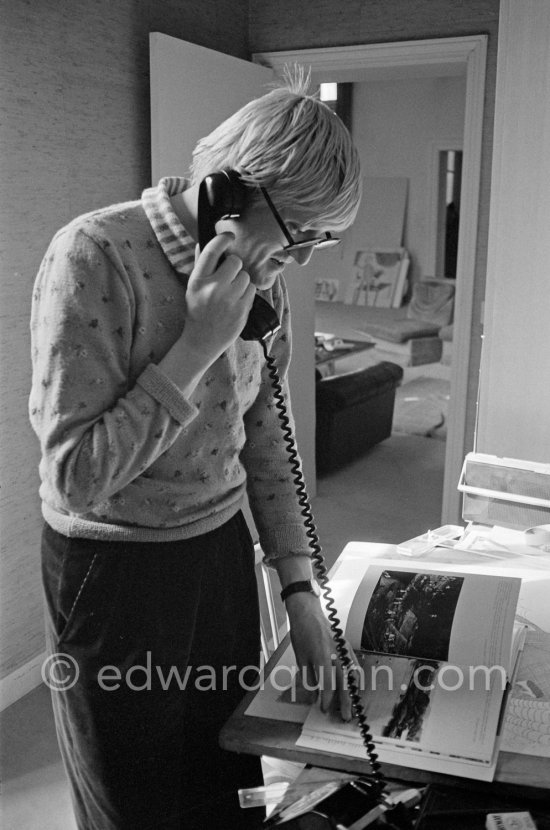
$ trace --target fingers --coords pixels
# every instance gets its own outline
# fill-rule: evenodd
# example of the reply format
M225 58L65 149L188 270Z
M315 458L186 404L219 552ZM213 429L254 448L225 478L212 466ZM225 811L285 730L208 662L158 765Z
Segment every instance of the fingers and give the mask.
M304 684L310 691L317 691L321 710L325 712L338 709L343 720L348 721L353 718L353 706L349 694L349 683L350 673L357 683L358 691L363 689L362 674L357 658L349 644L344 640L345 654L337 647L327 620L321 608L304 601L300 604L289 607L291 622L290 633L298 667L301 671ZM342 652L345 667L338 655L338 651Z
M232 253L225 253L235 237L230 233L222 233L210 240L201 253L198 244L195 249L195 267L191 276L192 283L196 288L214 281L229 288L237 300L243 300L245 307L252 304L256 289L250 282L249 274L243 268L243 262L238 256Z
M320 683L320 704L322 712L328 712L334 705L338 708L343 721L350 722L354 716L353 705L350 695L350 683L355 682L360 690L361 670L357 658L350 645L346 643L346 650L348 658L345 663L333 653L331 656L330 675L325 664L320 673L321 678L330 676L330 683Z
M235 238L232 233L226 232L217 235L210 240L201 252L198 245L195 247L195 259L194 278L199 279L211 276L219 270L220 261L225 254ZM242 267L242 263L235 255L230 255L234 261L233 266L238 264L237 273Z
M256 293L256 288L253 283L251 283L248 272L241 270L234 276L231 286L235 293L244 300L250 299L251 303Z
M352 717L352 705L348 691L347 674L343 668L340 660L334 660L329 668L323 667L324 671L321 671L320 677L324 679L320 684L320 707L322 712L326 713L332 709L338 710L343 721L350 721ZM331 679L327 683L327 678Z

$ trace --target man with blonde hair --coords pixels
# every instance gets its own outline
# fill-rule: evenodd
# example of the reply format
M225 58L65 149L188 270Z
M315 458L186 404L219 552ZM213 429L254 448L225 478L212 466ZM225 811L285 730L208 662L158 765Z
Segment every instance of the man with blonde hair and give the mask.
M281 327L265 338L265 346L277 365L288 401L287 372L290 356L289 306L282 271L293 260L302 265L354 220L360 197L359 162L348 132L332 111L309 93L299 71L279 87L246 105L196 145L190 179L166 177L136 200L80 216L56 234L44 258L35 285L31 323L33 374L29 416L41 444L40 487L44 519L42 557L50 649L75 665L74 680L52 694L58 737L70 783L79 830L147 830L257 826L254 811L239 812L236 788L261 783L258 759L223 752L217 744L220 728L258 673L259 631L253 544L241 509L247 493L266 559L279 573L298 661L311 678L331 677L332 639L313 585L311 555L261 344L240 336L257 294L272 305ZM239 212L215 222L216 235L199 251L201 182L223 170L240 193ZM342 717L352 716L339 671ZM335 691L327 687L320 692L323 708L328 707Z

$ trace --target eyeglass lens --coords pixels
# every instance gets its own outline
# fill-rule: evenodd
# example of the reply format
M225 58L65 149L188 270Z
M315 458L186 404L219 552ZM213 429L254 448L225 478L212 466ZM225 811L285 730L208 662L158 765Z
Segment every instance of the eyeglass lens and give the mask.
M332 236L327 232L325 237L316 237L289 244L284 246L285 250L290 251L304 248L313 247L316 249L324 249L333 247L339 244L341 240L338 238Z

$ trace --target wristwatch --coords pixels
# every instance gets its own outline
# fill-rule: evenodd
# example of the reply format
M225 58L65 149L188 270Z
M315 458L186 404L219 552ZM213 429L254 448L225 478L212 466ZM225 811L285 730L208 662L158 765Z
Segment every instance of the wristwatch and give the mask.
M304 580L293 582L286 586L282 591L280 595L282 600L285 601L291 594L302 592L314 594L316 597L320 597L320 588L318 584L315 580Z

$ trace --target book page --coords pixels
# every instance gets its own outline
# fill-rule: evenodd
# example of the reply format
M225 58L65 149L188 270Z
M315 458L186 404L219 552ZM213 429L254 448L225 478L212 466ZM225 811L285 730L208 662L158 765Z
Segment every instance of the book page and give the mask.
M301 673L296 665L296 660L292 646L289 644L270 671L265 671L261 673L257 689L250 690L256 692L245 712L246 715L303 724L312 704L316 701L317 693L309 689L304 689L301 679Z
M490 762L479 761L453 756L443 756L437 753L424 753L407 748L375 744L379 760L383 763L399 765L412 769L426 770L437 773L457 776L489 782L493 780L497 762L497 754L496 749ZM297 742L297 746L328 753L364 759L366 755L365 748L360 740L337 732L329 733L304 729L301 736Z
M502 677L500 683L482 673L472 673L443 662L424 659L357 652L360 695L368 725L377 744L423 752L428 752L486 762L492 758L502 699L506 688L506 676ZM362 743L357 721L343 723L337 711L324 715L315 704L305 720L304 732L336 734Z
M358 663L357 680L366 719L378 750L395 754L394 762L411 764L412 757L419 768L446 759L453 765L480 765L485 771L476 777L490 776L495 756L495 746L502 704L508 684L515 612L521 583L519 578L444 570L393 560L377 560L368 566L353 597L347 618L346 635L356 654ZM307 716L299 745L312 746L326 740L337 745L362 751L362 740L357 721L343 724L337 711L324 715L315 704Z
M501 666L507 672L510 668L514 620L521 582L520 578L445 571L392 560L379 560L369 565L355 593L347 619L346 636L354 649L415 658L443 661L462 666Z

